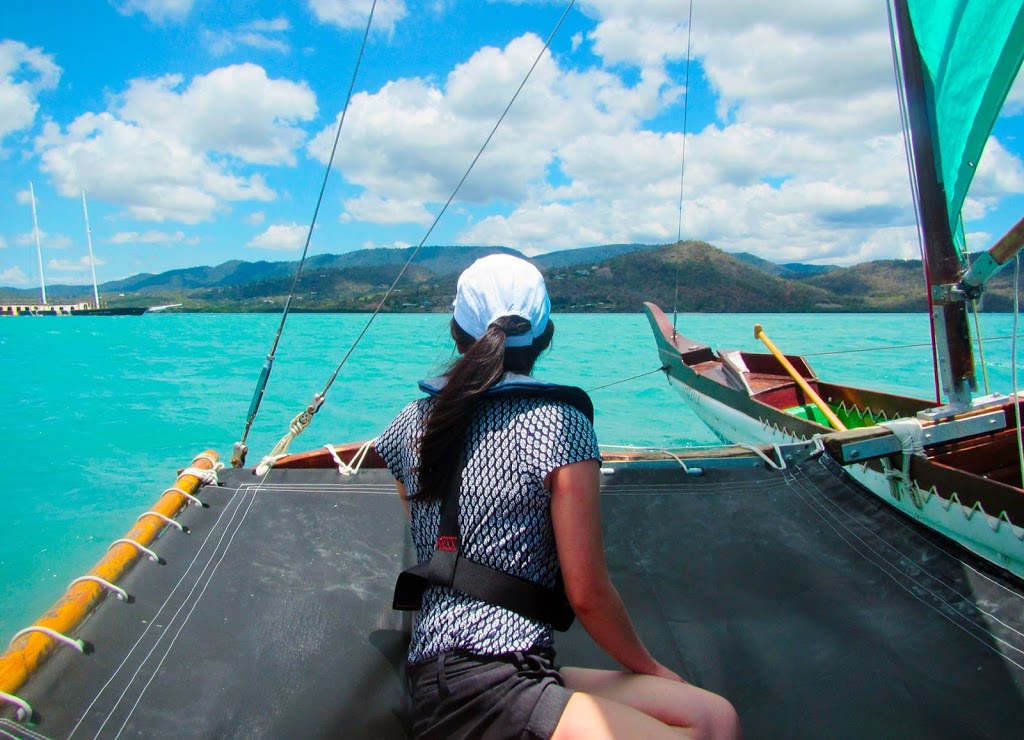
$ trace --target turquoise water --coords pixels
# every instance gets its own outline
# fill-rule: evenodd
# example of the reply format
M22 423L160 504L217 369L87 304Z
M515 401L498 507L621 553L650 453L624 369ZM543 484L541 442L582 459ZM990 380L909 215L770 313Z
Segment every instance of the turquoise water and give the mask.
M8 464L1 492L5 514L0 525L0 638L4 643L52 604L75 576L85 573L175 479L175 471L204 449L213 448L227 461L240 434L258 375L280 317L271 315L209 315L157 314L140 317L0 319L0 436ZM417 395L416 381L443 366L452 357L445 314L380 316L341 372L312 426L293 443L293 451L375 436L403 405ZM756 320L786 353L796 354L927 342L927 318L922 315L679 315L679 332L728 349L760 349L752 331ZM298 315L289 318L261 412L249 436L251 465L287 431L288 422L320 391L367 321L366 315ZM657 369L657 358L648 323L642 314L555 316L557 329L552 351L538 362L537 376L590 390ZM598 436L603 444L674 446L714 444L714 437L687 409L659 372L593 391ZM929 347L809 357L819 376L830 380L920 396L933 393ZM993 390L1010 392L1010 341L994 341L985 346ZM1012 316L985 315L982 326L984 336L1009 336Z

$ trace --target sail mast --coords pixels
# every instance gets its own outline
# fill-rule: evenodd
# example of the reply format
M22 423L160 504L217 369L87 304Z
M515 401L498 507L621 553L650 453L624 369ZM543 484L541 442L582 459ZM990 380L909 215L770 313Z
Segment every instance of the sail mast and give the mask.
M937 162L928 105L929 95L922 59L911 22L907 0L893 0L901 64L911 136L911 143L918 195L918 205L923 240L926 277L931 295L933 332L942 388L949 404L955 406L970 405L972 398L971 391L977 388L966 301L952 289L961 279L961 268L946 212L946 197Z
M33 222L33 232L37 250L38 270L39 270L41 294L42 305L46 306L47 302L45 288L45 282L43 272L43 265L41 255L41 248L35 200L33 183L30 180L30 194Z
M82 194L82 202L85 225L89 258L94 295L94 308L99 310L100 306L95 268L95 264L91 240L91 227L90 229L85 193L83 189Z

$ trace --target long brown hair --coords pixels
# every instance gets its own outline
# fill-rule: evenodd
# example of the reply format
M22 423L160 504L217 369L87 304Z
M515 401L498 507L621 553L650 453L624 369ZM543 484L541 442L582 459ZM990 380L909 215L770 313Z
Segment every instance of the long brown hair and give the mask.
M529 375L539 355L550 345L555 326L550 319L543 333L526 347L505 347L505 337L526 333L530 328L530 322L518 316L505 316L494 321L480 338L475 340L458 325L455 320L451 320L451 334L461 355L445 373L446 383L440 392L429 415L421 443L419 472L419 491L413 498L426 500L441 499L460 459L470 421L476 404L487 390L500 381L506 372Z

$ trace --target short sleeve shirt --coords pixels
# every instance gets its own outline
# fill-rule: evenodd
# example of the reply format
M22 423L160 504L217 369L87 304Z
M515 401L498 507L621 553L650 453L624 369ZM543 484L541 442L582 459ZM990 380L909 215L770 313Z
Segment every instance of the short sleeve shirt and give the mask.
M550 588L555 586L559 570L550 510L551 495L545 486L546 476L555 468L588 459L600 459L596 436L588 418L572 405L548 399L503 396L481 400L472 418L467 435L467 461L460 490L460 547L464 557ZM415 663L458 648L478 654L499 654L552 645L552 627L447 587L430 587L424 595L422 608L414 624L408 659ZM426 398L408 405L376 440L376 448L397 480L405 484L408 494L417 494L420 440L434 399ZM412 535L419 563L433 554L440 523L440 501L412 501L410 506Z

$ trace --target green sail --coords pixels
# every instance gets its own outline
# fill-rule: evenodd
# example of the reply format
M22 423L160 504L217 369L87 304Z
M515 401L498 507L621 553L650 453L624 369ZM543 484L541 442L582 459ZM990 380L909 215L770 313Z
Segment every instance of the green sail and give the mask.
M960 213L980 157L1024 56L1024 0L909 0L909 10L925 70L926 86L930 88L928 104L935 144L938 173L945 190L948 217L952 234L962 254L965 248L958 235L962 234Z

